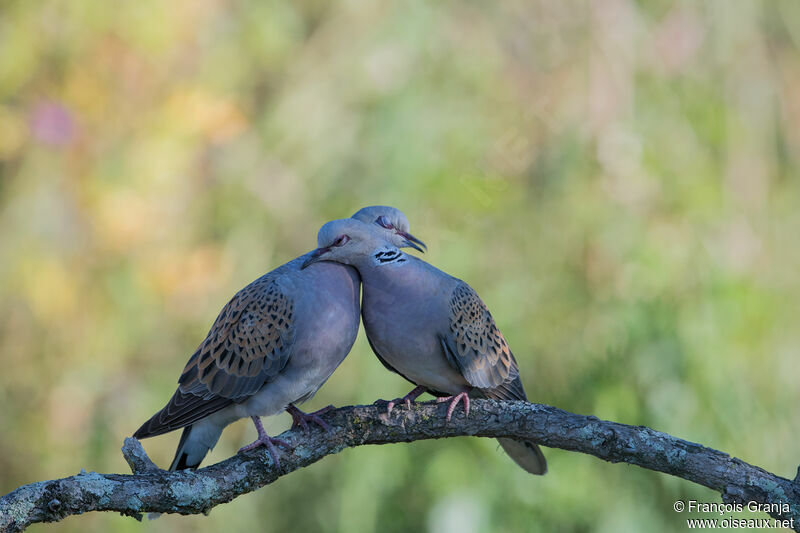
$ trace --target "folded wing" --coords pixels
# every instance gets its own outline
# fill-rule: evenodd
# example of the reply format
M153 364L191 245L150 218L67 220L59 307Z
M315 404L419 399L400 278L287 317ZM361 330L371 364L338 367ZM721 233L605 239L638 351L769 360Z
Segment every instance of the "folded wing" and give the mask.
M472 288L462 281L454 289L450 299L449 331L439 337L448 362L459 370L470 385L483 390L489 389L514 387L514 382L518 375L518 367L505 339L497 327L488 309Z
M179 387L167 405L137 430L134 437L143 438L158 435L189 425L232 404L244 401L277 376L287 363L294 340L294 303L270 274L255 281L237 293L224 307L213 324L206 338L189 360L179 380Z

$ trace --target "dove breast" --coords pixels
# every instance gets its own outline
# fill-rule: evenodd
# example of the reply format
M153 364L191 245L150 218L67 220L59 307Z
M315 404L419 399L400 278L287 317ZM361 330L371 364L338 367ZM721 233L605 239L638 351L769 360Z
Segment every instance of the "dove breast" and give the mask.
M408 266L384 267L366 270L362 279L364 286L363 319L368 338L373 350L385 365L413 383L422 385L431 391L445 395L452 395L469 390L469 385L462 373L442 356L441 338L431 332L439 331L446 332L449 328L449 296L459 281L413 256L407 256Z
M354 268L336 263L321 261L301 270L301 266L308 255L304 255L286 264L276 282L285 294L294 294L292 318L294 322L294 340L285 366L279 374L247 400L234 407L237 417L274 415L287 407L289 403L300 403L311 398L326 381L348 354L357 336L360 317L360 280L357 272Z

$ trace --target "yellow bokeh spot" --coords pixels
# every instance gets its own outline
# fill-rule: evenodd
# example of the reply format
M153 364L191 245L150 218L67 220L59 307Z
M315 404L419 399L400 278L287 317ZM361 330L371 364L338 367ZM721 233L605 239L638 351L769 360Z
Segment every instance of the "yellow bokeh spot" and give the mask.
M167 113L190 130L193 134L198 134L210 141L216 143L221 143L236 136L246 128L246 119L237 105L231 100L198 88L183 87L176 90L172 95L167 105Z
M4 106L0 106L0 160L5 160L10 159L16 155L24 143L27 137L27 128L23 119L19 114Z
M57 321L75 314L78 301L78 284L65 264L56 260L41 258L37 259L31 258L20 265L23 293L31 309L38 319L45 323Z
M207 294L217 288L229 278L232 268L222 249L213 245L204 245L190 251L182 250L168 250L156 256L152 256L143 267L144 276L155 289L157 293L166 297L171 306L177 308L192 307Z
M154 217L152 204L130 190L118 190L101 197L97 215L94 219L96 221L95 233L106 248L117 251L124 250L141 243L152 235L153 224L157 222Z

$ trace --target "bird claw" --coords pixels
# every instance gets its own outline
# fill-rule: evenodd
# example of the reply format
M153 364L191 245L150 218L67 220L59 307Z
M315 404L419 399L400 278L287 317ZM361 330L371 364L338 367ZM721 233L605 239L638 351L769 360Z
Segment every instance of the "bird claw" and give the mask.
M409 410L411 407L412 401L405 397L401 398L397 398L387 403L387 416L391 416L392 411L397 403L404 402Z
M308 423L311 422L320 426L326 433L330 433L331 428L325 421L320 418L320 415L324 414L335 408L333 405L329 405L317 411L310 413L305 413L293 405L291 405L287 408L287 412L291 415L293 420L292 429L299 427L302 427L304 432L308 434L309 428Z
M260 417L256 416L251 416L257 430L258 438L253 442L239 449L239 453L248 452L262 445L266 447L277 469L281 469L280 461L278 455L275 445L282 446L289 449L295 449L293 445L281 439L269 437L264 430Z
M459 402L463 402L465 412L465 416L469 416L470 406L470 401L466 392L462 392L453 396L436 398L437 403L441 403L446 401L450 401L447 411L446 418L446 422L449 422L456 407Z
M411 408L412 403L416 403L415 401L417 397L421 395L426 390L422 387L418 386L404 396L390 401L387 404L387 416L391 416L391 414L395 406L399 403L404 403L408 409L412 409ZM378 400L376 403L385 401L383 400Z
M265 434L259 436L255 441L239 449L239 453L247 452L257 448L262 445L266 447L268 452L270 455L275 466L280 470L281 466L276 447L276 445L284 447L288 449L294 449L295 446L281 439L270 437Z

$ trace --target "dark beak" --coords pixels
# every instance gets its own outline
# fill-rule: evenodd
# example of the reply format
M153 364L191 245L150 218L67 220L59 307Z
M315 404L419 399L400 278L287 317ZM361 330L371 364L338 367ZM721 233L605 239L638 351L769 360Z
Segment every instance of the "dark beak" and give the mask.
M301 270L318 261L322 260L323 256L330 251L330 247L321 247L313 251L302 265Z
M405 238L405 245L413 248L423 253L428 249L424 242L407 232L397 231L397 234Z

